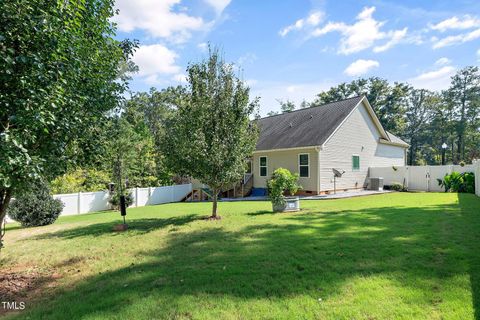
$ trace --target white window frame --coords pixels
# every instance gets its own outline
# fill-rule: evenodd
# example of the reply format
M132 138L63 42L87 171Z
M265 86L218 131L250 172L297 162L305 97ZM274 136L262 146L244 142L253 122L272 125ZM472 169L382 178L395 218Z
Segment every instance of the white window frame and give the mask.
M352 159L352 172L356 172L361 171L361 158L359 154L352 154L351 161ZM354 168L353 156L354 158L355 156L358 157L359 161L359 168L357 169Z
M268 175L268 157L266 156L259 156L259 176L262 177L267 177ZM261 168L262 168L265 167L266 169L266 175L263 176L261 173ZM264 166L261 165L261 158L265 158L266 160L266 165Z
M310 178L310 153L299 153L298 156L298 173L300 178ZM300 176L300 167L306 167L304 166L308 167L308 176L306 176L304 177ZM301 165L300 162L300 156L303 155L307 155L308 163L308 165Z

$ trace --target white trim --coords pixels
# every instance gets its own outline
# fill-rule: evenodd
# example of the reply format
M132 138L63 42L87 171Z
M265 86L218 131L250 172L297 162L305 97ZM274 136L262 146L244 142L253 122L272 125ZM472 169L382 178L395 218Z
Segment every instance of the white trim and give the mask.
M259 177L268 177L268 156L259 156L259 173ZM262 158L262 157L266 158L266 165L264 166L261 165L261 161L260 158ZM265 176L261 175L261 168L264 167L266 168L266 174Z
M361 158L359 154L352 154L351 157L352 164L351 167L352 172L356 172L361 171ZM353 157L356 157L354 156L358 157L358 162L359 166L358 169L355 169L354 166Z
M253 154L263 153L268 152L285 151L298 150L316 148L321 148L321 146L316 145L318 146L313 145L313 146L296 147L290 148L283 148L273 149L257 150L253 151Z
M389 141L386 140L380 137L379 142L380 143L388 145L396 146L405 148L405 149L409 148L409 145L407 144L397 142Z
M310 178L310 153L299 153L298 156L298 169L299 177L302 178ZM308 165L306 165L308 168L308 176L304 177L300 176L300 168L301 166L305 167L305 165L301 165L300 162L300 156L302 155L307 155L308 159Z

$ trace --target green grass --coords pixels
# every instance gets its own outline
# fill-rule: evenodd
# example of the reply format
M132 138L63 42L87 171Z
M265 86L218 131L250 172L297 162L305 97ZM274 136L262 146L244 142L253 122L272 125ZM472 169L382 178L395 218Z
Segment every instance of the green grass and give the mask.
M480 319L480 199L472 195L441 193L397 193L367 197L324 201L301 201L302 211L298 213L272 214L270 202L246 202L220 203L221 221L205 221L200 218L209 214L211 203L180 203L131 209L128 213L129 232L112 233L112 225L121 221L118 213L109 212L61 218L52 226L27 229L13 227L7 231L6 246L1 255L2 268L56 275L54 282L39 282L38 294L28 302L25 312L7 315L12 318L55 319Z

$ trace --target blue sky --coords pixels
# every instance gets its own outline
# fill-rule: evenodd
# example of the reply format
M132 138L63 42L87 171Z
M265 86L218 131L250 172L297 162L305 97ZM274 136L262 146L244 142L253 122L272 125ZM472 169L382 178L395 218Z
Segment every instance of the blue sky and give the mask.
M361 77L378 76L393 81L405 81L420 88L440 90L448 86L450 77L459 69L467 65L480 65L480 1L366 1L246 0L117 0L116 5L120 12L114 19L119 28L118 38L137 38L141 45L133 58L140 68L131 85L132 91L146 91L151 87L162 88L183 83L187 63L207 57L206 43L222 47L227 61L234 63L242 69L241 75L250 87L252 95L261 97L261 114L265 115L268 111L280 109L277 99L290 99L298 104L303 100L312 101L317 93L332 86Z

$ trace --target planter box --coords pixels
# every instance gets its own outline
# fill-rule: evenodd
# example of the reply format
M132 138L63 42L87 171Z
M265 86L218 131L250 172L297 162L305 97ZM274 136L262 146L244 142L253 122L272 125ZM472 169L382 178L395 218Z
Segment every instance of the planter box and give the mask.
M299 211L300 209L299 197L286 197L285 200L286 201L284 205L278 205L272 204L273 211L276 212L286 212Z

